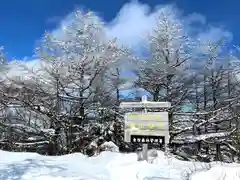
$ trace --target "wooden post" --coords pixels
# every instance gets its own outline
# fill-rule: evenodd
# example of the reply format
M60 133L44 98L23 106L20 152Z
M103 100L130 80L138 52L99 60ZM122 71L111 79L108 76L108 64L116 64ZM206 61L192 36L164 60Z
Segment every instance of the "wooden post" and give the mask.
M142 144L142 152L143 160L144 160L148 161L148 144ZM146 102L147 100L147 96L142 96L142 102ZM144 110L145 114L147 111L147 110L145 107Z
M148 160L148 144L143 144L142 147L142 154L143 160L149 161Z

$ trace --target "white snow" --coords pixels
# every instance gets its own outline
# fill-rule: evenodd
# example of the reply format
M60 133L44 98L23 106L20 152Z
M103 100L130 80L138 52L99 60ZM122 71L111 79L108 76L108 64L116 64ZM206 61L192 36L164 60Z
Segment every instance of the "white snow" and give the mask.
M127 154L112 152L104 152L97 156L89 158L79 153L61 156L44 156L33 153L23 153L0 151L0 180L168 180L182 180L186 179L197 180L240 180L240 164L225 164L218 162L216 162L209 164L179 161L173 157L166 158L163 152L158 151L158 157L151 162L153 163L148 163L145 161L137 161L137 156L135 153ZM192 178L188 178L190 173Z
M119 152L119 148L111 141L107 142L105 142L99 147L102 147L105 151L118 152Z

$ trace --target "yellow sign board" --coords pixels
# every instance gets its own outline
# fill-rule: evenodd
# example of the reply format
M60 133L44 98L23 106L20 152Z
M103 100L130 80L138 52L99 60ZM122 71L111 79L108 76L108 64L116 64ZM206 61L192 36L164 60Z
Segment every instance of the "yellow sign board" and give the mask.
M158 130L162 131L163 130L168 129L168 113L166 112L154 112L148 113L134 112L132 113L127 113L125 117L125 122L126 128L136 128L140 130Z
M160 121L160 120L164 118L159 114L152 114L148 113L150 114L145 113L141 114L140 113L134 114L135 113L130 113L126 115L126 117L129 121L134 120L149 121Z
M161 130L163 127L162 128L162 123L158 123L157 125L150 123L144 126L144 124L138 123L136 124L132 122L130 123L129 124L130 128L136 128L141 130L142 128L142 130L145 129L152 130L157 129Z

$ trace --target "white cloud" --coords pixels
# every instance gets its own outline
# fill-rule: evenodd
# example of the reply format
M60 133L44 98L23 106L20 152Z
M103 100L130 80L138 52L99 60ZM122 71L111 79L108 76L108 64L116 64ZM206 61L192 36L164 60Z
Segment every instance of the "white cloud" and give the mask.
M174 11L176 11L176 17L184 23L185 30L199 39L204 40L213 40L221 38L222 36L231 37L231 33L221 28L215 27L209 27L206 18L202 15L197 13L193 13L188 15L183 15L179 9L174 6L168 5L157 5L153 11L148 4L144 4L137 1L133 1L123 5L117 15L110 23L106 24L106 34L112 37L117 37L120 43L122 44L131 46L135 48L144 40L148 34L154 27L156 23L156 17L160 16L161 12L168 8L173 8ZM59 28L54 30L53 34L57 36L61 36L61 32L72 22L74 15L74 11L61 21Z
M129 45L135 48L138 48L140 44L146 36L151 30L154 26L156 22L156 19L164 9L171 7L176 11L176 17L183 22L186 30L192 35L201 41L205 42L209 40L218 40L222 37L232 38L232 34L222 28L214 27L209 26L204 16L197 13L187 15L183 15L180 10L173 6L165 5L159 5L153 10L151 10L150 6L146 4L143 4L137 1L133 1L125 4L120 10L115 18L109 23L105 25L106 34L112 37L117 37L119 40L119 42L125 45ZM73 21L74 17L74 12L72 12L63 19L62 20L58 28L52 31L55 36L62 37L64 29ZM33 65L33 69L37 67L36 65Z
M233 37L232 33L228 31L221 28L211 27L210 26L207 30L203 31L198 34L198 39L203 42L211 41L212 40L217 41L221 40L221 38L227 39L231 40Z
M23 61L16 60L9 62L7 68L8 70L5 72L7 77L9 78L20 77L25 79L26 78L31 77L29 76L34 76L35 74L39 74L44 66L40 60L36 59L32 60L26 60L28 61L21 60Z
M206 18L202 15L197 13L193 13L191 14L186 17L186 22L187 20L188 24L197 23L199 23L203 25L206 24Z
M117 16L107 27L107 34L113 37L117 37L119 39L121 43L134 46L140 43L146 35L153 27L155 23L157 15L157 11L151 12L150 13L150 8L148 5L139 3L140 2L132 2L124 5L121 9Z

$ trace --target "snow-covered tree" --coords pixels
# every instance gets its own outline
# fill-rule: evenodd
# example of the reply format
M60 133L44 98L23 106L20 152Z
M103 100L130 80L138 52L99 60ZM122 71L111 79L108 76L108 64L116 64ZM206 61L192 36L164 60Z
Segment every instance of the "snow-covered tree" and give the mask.
M195 47L190 37L186 33L183 22L180 19L175 12L175 10L172 6L168 6L161 9L158 17L156 26L150 34L146 42L147 49L148 53L148 57L143 60L138 60L138 65L135 74L137 75L137 79L135 83L137 87L141 88L150 93L154 101L166 101L171 102L172 108L169 113L169 119L170 129L173 133L173 112L179 111L186 98L188 91L188 85L191 81L189 74L187 74L191 58L191 52Z
M38 114L39 120L46 122L46 128L52 128L57 131L61 131L63 145L69 150L73 148L75 141L83 136L90 136L92 133L85 133L89 130L83 129L83 124L91 118L95 119L99 119L103 112L102 112L108 104L110 91L107 88L111 86L108 81L108 75L113 66L116 67L117 62L129 55L127 50L117 45L115 39L109 39L104 32L103 22L92 12L84 13L77 10L71 23L62 30L61 35L56 37L54 33L45 33L36 51L36 55L40 62L39 69L32 70L26 67L20 62L17 63L24 70L28 71L26 78L11 76L11 83L8 88L16 90L7 96L16 102L19 106L23 106L26 111L30 111ZM112 110L114 113L116 103L113 102ZM94 136L88 138L90 142ZM28 121L27 118L22 121Z
M126 55L125 51L117 46L114 39L110 40L107 38L103 30L103 23L91 12L84 14L77 10L73 21L63 32L63 38L57 38L48 34L45 35L43 43L39 49L38 53L43 61L47 62L48 66L46 68L53 80L52 80L59 89L59 96L66 98L71 98L78 101L78 115L84 117L87 113L87 106L91 106L99 101L94 96L96 88L99 84L104 84L104 76L111 64L117 61L125 55Z

